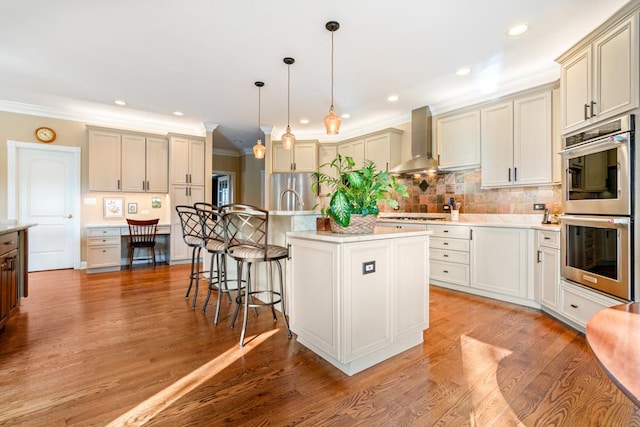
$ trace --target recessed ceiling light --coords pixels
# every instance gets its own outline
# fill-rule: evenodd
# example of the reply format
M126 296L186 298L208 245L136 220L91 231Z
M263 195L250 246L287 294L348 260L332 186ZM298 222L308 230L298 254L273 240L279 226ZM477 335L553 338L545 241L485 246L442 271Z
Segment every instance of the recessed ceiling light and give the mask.
M300 122L302 124L308 124L309 122L309 120L307 119L301 119Z
M387 98L387 99L389 102L393 102L398 101L399 97L396 95L392 95Z
M472 70L468 67L462 67L458 69L457 69L455 73L457 76L461 76L468 75L471 71Z
M175 111L174 110L173 115L178 116L183 116L184 114L183 112L179 111Z
M115 104L119 106L125 106L128 104L123 100L118 99L114 101Z
M345 113L341 115L341 117L347 119L351 117L352 116L348 113Z
M528 30L528 25L524 24L519 24L511 27L507 30L507 35L512 36L517 36L522 34Z

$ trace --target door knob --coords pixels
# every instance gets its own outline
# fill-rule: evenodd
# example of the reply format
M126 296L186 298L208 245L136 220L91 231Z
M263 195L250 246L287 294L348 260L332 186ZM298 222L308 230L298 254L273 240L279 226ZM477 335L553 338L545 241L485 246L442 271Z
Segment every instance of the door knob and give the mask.
M69 219L73 218L73 215L72 214L69 214L65 217Z

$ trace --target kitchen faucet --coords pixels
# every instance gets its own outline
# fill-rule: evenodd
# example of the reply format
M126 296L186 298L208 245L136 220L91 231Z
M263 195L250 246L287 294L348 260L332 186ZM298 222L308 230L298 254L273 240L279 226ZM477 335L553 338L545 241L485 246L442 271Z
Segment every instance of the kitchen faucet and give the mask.
M298 205L302 208L304 207L304 204L300 195L296 190L289 188L287 189L286 189L281 193L278 205L278 210L281 210L281 205L283 197L288 193L293 193Z

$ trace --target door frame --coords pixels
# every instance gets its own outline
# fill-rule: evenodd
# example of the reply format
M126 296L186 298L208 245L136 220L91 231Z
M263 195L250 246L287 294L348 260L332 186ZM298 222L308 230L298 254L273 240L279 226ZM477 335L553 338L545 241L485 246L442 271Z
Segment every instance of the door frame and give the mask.
M214 175L225 175L229 176L229 183L230 203L238 203L236 199L235 189L236 185L236 174L234 171L212 170L211 174L209 179L211 180ZM212 192L215 190L212 187ZM215 191L217 191L216 187ZM205 197L206 199L206 194Z
M75 147L52 145L46 145L34 143L9 140L7 142L7 219L18 221L19 214L18 210L17 179L19 175L18 166L18 162L20 151L24 149L54 152L65 152L73 155L72 162L72 170L70 174L72 178L71 189L72 195L71 199L76 201L72 207L73 251L73 265L76 270L81 268L80 254L81 242L80 217L81 213L80 201L81 191L81 151L80 147Z

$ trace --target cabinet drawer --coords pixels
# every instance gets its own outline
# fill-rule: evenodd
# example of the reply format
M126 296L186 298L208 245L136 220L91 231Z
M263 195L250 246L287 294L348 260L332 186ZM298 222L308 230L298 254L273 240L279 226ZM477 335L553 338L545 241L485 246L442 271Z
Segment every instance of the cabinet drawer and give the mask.
M438 249L430 249L430 260L437 260L447 262L451 262L465 264L469 265L469 252L458 251L454 251Z
M464 264L459 264L430 260L430 280L437 280L465 286L469 286L469 266Z
M87 231L87 235L88 237L99 236L120 236L120 228L118 227L111 227L109 228L88 228Z
M89 237L87 240L87 245L90 246L118 245L120 245L120 235L115 236L93 237Z
M432 249L440 249L469 252L469 240L465 240L452 238L432 237L430 240L429 247Z
M596 294L578 287L574 287L570 284L562 283L560 290L561 310L561 314L574 321L583 327L585 326L590 317L598 311L620 303L616 301Z
M87 268L94 268L116 266L120 266L120 245L115 246L106 246L88 247Z
M560 242L560 235L559 231L543 230L538 230L538 241L541 246L553 247L554 248L559 248Z
M470 235L470 230L468 226L442 225L435 225L429 224L428 229L433 231L433 236L440 237L454 238L465 239L469 239Z
M18 232L12 232L6 234L0 235L0 254L7 253L15 249L17 249L18 245Z

